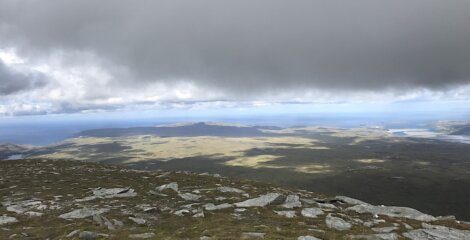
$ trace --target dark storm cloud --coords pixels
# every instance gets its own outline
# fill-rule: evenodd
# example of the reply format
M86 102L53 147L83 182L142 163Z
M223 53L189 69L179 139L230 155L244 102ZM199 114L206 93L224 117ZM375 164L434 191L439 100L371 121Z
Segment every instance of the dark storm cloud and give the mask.
M44 87L47 83L45 78L42 74L38 73L34 73L30 72L26 73L15 71L9 68L0 60L0 96L4 95L8 95L27 90L31 90L37 88Z
M156 81L167 82L183 79L194 81L198 86L208 86L221 89L231 94L250 94L273 90L318 88L333 90L380 90L388 88L401 90L416 87L442 89L470 82L470 1L454 0L396 0L392 1L360 0L354 1L316 0L249 0L224 1L216 0L120 1L102 0L98 1L68 0L44 1L0 0L0 45L17 48L21 54L36 57L45 56L54 51L87 51L103 59L109 72L119 68L127 69L131 75L124 80L116 73L114 85L127 84L131 81Z

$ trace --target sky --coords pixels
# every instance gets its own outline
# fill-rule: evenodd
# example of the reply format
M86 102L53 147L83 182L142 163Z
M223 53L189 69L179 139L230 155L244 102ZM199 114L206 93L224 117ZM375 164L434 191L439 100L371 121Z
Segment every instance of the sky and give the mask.
M93 117L97 113L108 113L113 117L117 113L158 113L176 115L189 111L193 114L281 113L294 114L305 112L391 112L430 111L470 115L470 1L452 0L364 0L348 1L326 0L197 0L110 1L72 0L0 0L0 117L68 115L75 117L78 113Z

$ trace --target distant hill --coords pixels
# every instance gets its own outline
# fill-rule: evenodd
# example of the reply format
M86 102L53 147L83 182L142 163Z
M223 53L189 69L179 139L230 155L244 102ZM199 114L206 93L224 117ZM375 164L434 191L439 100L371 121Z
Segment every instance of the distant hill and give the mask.
M19 154L20 154L28 150L28 148L23 146L16 145L7 143L3 144L0 144L0 159L4 159L7 158L12 155Z
M83 131L75 135L77 136L90 137L116 137L142 135L152 135L166 137L180 137L203 136L213 136L236 137L270 136L271 134L263 132L259 127L238 126L224 125L209 124L202 122L186 125L144 127L118 128L95 129Z
M452 135L461 135L470 136L470 126L467 126L463 127L456 131L452 132Z

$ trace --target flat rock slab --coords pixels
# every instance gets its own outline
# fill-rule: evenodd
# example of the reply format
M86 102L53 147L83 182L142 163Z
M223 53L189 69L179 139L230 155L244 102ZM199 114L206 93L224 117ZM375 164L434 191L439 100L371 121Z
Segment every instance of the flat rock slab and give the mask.
M16 218L7 216L0 216L0 225L8 224L13 223L15 223L19 221Z
M218 204L220 205L214 205L213 203L209 203L204 205L204 209L208 211L212 211L216 210L225 209L233 207L233 205L228 203Z
M218 187L217 190L224 193L241 193L239 194L245 193L245 191L237 188L222 186L224 187Z
M183 193L178 195L180 196L180 197L187 201L196 201L200 199L201 197L202 196L191 193Z
M155 188L155 190L161 192L165 190L170 189L176 192L178 192L178 183L176 182L170 182L172 183L165 184Z
M83 208L81 209L77 209L67 213L60 215L59 218L68 219L77 219L90 217L94 215L99 215L105 213L109 211L110 210L106 208L96 209L87 208Z
M271 204L281 203L285 199L284 198L281 194L277 193L267 193L269 194L262 195L256 198L245 200L247 201L240 202L233 204L237 207L264 207Z
M299 240L322 240L313 236L300 236L296 239Z
M440 226L425 224L423 224L424 229L418 229L407 232L403 234L406 237L413 240L426 240L430 239L435 240L470 240L470 231L466 230L461 230Z
M292 218L296 217L296 212L294 211L273 211L277 214L281 216L287 217L288 218Z
M145 239L152 238L156 235L153 233L142 233L138 234L130 234L128 237L131 239Z
M354 211L358 213L369 213L375 215L385 215L390 217L394 217L411 219L425 222L434 221L437 219L430 215L421 212L415 209L410 208L406 207L386 206L377 206L366 204L368 205L358 205L345 209L349 211Z
M303 210L302 208L301 214L302 216L310 218L315 218L325 213L319 208L304 208Z
M301 204L300 199L298 195L288 195L283 205L281 205L285 208L297 208L302 207L302 202Z
M381 234L360 235L356 235L350 236L351 239L368 240L399 240L399 236L395 233L383 233Z
M334 217L330 214L328 214L325 220L326 226L332 229L343 231L351 229L352 225L341 218L335 217Z
M257 232L244 232L243 234L242 232L241 239L260 239L264 238L266 234L265 233Z

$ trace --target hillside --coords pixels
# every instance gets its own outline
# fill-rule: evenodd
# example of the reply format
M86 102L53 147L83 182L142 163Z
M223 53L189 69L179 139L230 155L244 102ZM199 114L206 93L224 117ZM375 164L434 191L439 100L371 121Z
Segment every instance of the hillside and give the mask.
M455 220L451 217L434 217L410 208L376 206L346 197L330 197L306 191L281 188L263 183L222 177L216 174L197 174L186 172L140 171L110 165L72 161L31 159L18 161L0 161L0 226L0 239L193 239L401 239L405 237L412 239L470 239L470 224Z

